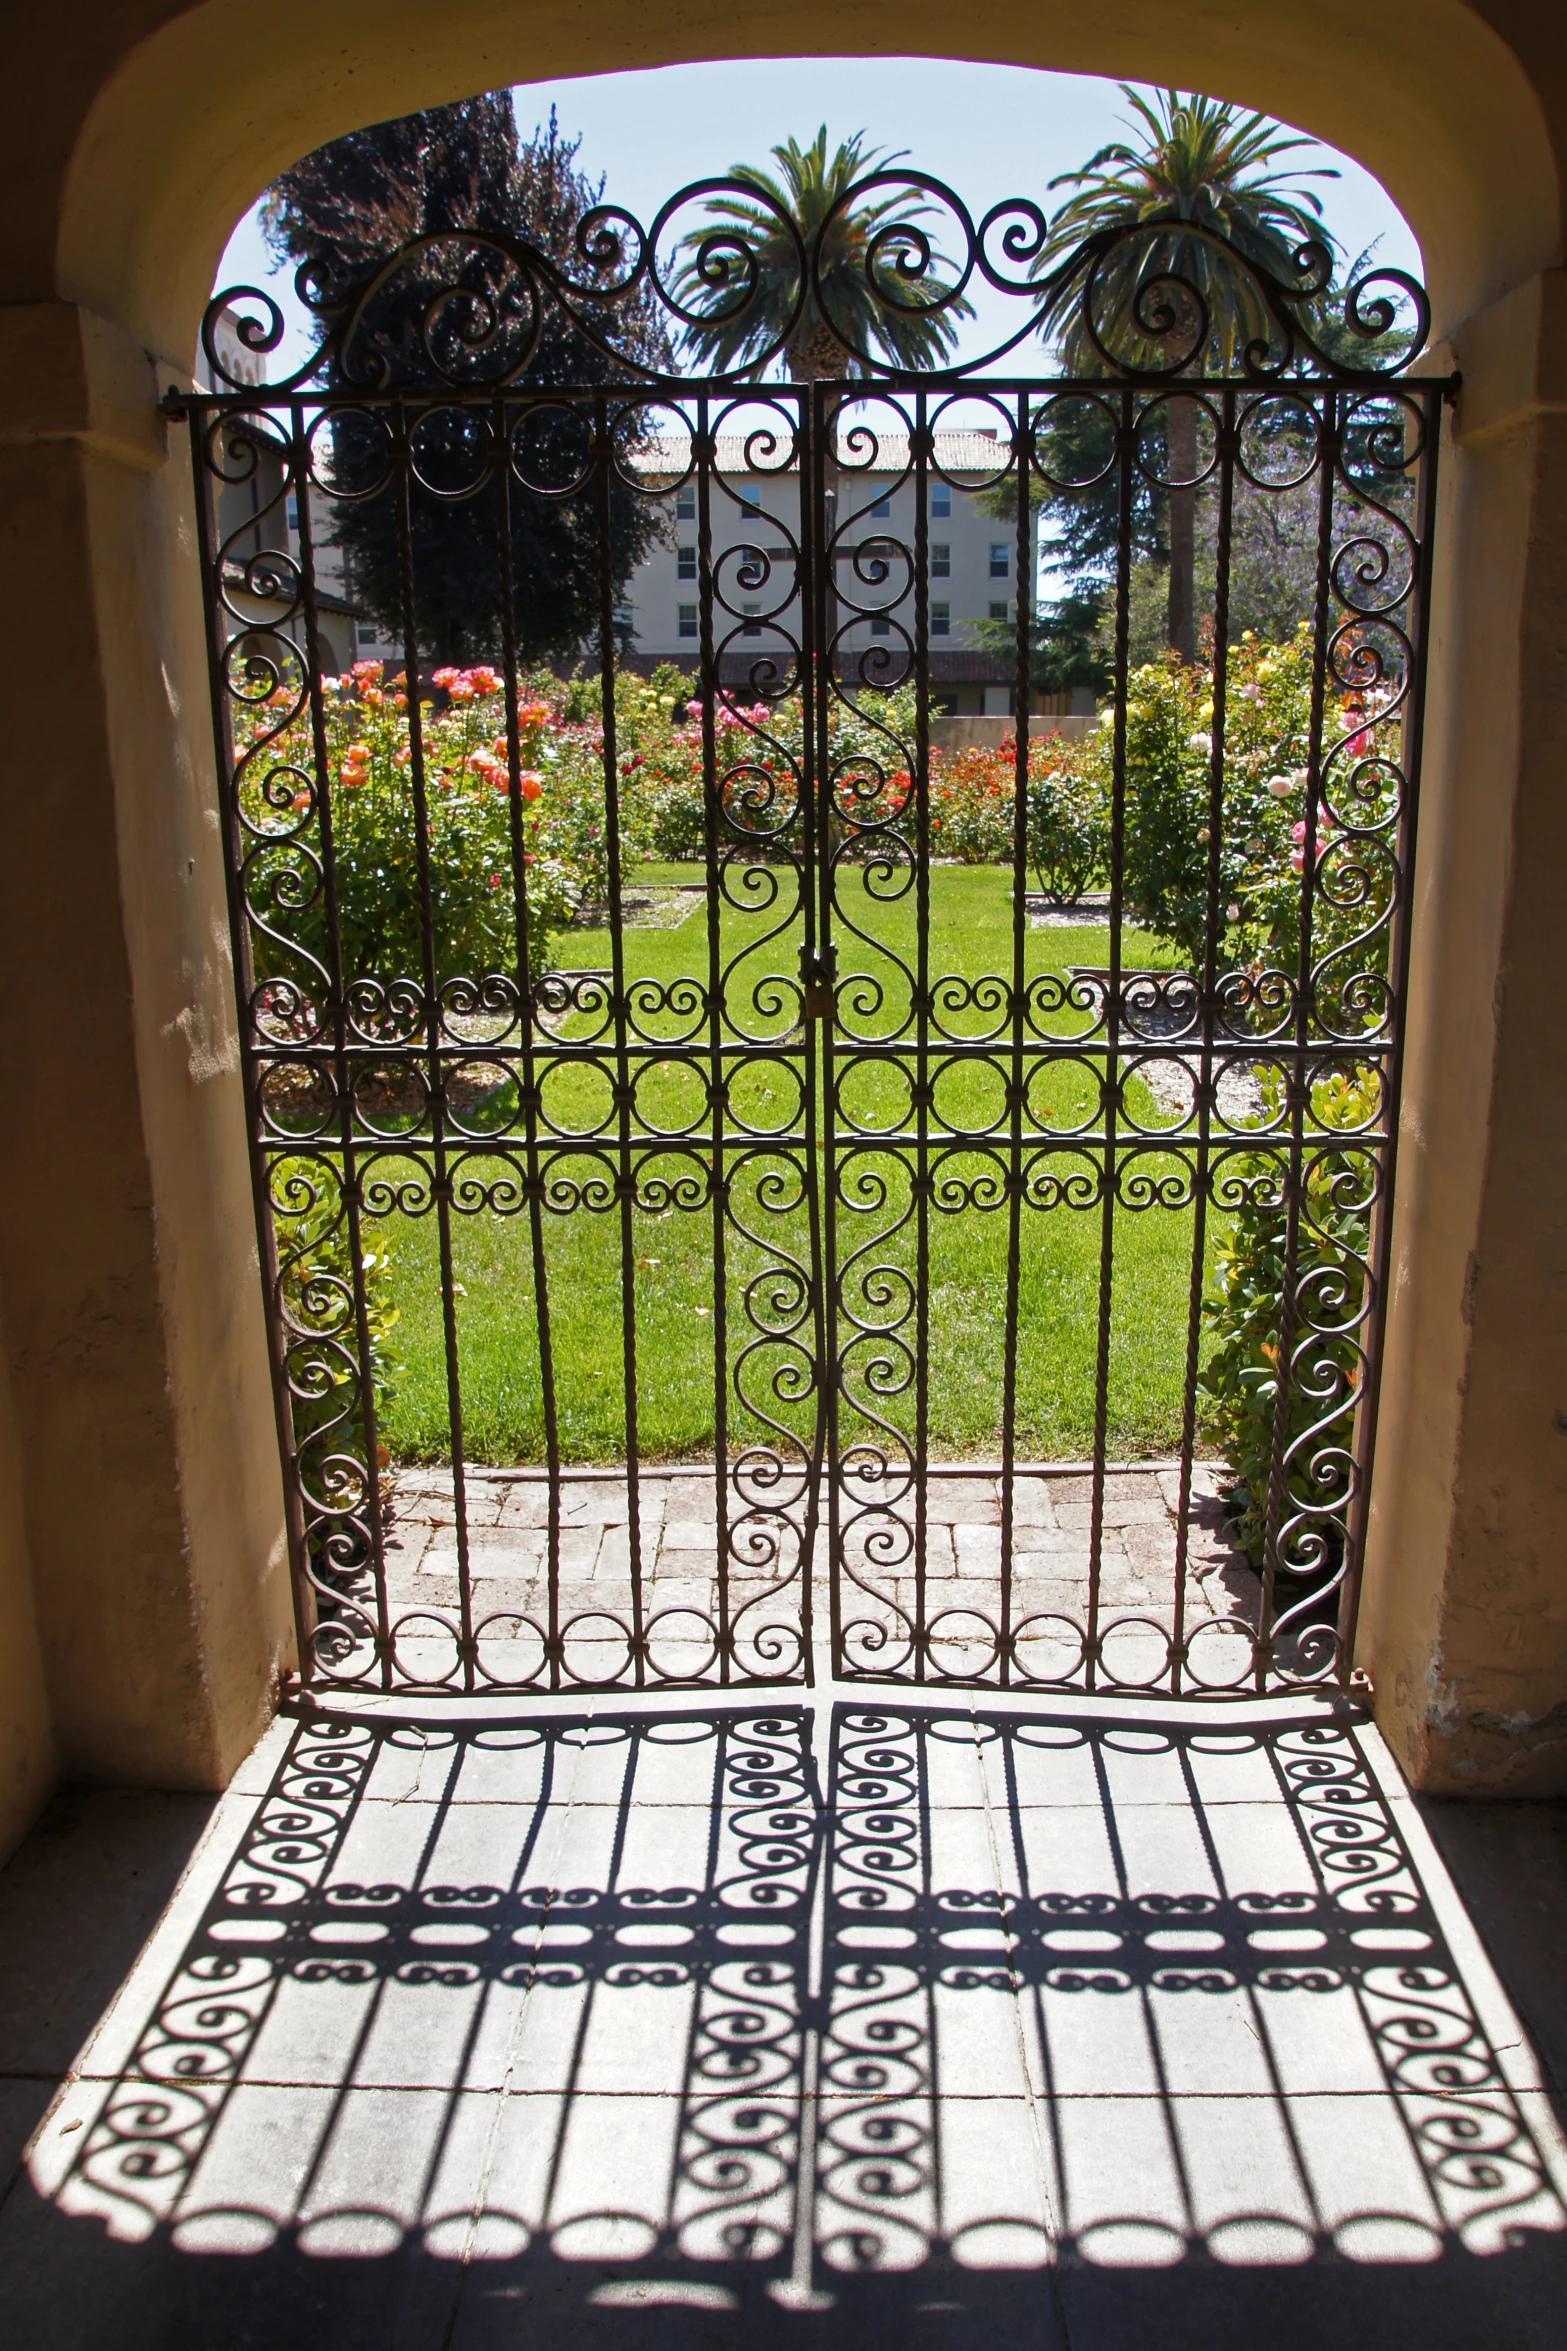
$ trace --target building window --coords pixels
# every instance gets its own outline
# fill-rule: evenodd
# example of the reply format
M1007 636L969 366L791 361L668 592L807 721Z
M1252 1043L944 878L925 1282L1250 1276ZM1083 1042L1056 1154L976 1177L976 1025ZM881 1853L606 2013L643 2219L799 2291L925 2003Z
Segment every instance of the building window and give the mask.
M950 544L933 542L930 548L930 566L931 576L937 578L949 578L951 573Z
M946 602L932 602L930 609L930 632L932 636L946 636L951 634L950 611L950 604Z
M677 574L681 580L694 580L697 576L697 549L691 545L680 545L677 550Z
M289 528L297 532L299 528L299 508L297 498L290 498L287 503L287 520Z
M949 519L952 512L951 490L950 485L944 482L936 482L931 485L930 504L930 512L933 519Z
M993 578L1009 576L1009 548L1005 542L991 542L989 548L989 575Z
M742 626L742 635L749 637L759 636L762 632L759 623L748 616ZM742 613L747 616L759 615L761 609L760 604L755 602L749 602L742 605Z
M694 521L696 517L696 491L694 483L687 483L676 490L675 509L677 519Z
M678 608L678 633L680 637L693 639L698 636L698 607L694 604L681 604Z
M358 624L356 632L357 640L360 645L366 645L375 643L377 639L377 629L375 623L362 621Z
M872 617L870 625L870 632L873 637L885 637L890 635L890 622L885 615L877 615Z
M1009 604L1005 601L990 601L988 609L988 617L993 622L1006 622L1009 617Z
M890 493L875 500L870 507L869 511L871 518L882 519L889 519L891 514L891 499Z
M742 484L739 491L739 499L743 518L747 520L761 521L763 512L760 491L753 486Z

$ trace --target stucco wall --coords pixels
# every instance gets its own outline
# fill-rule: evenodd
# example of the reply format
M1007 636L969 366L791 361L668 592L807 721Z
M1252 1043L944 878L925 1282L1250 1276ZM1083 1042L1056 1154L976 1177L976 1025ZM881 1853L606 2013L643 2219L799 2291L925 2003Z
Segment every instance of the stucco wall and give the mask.
M187 479L166 456L153 404L158 370L182 369L227 231L275 170L326 137L373 118L502 82L716 55L876 53L889 21L869 0L731 6L720 22L682 0L519 7L514 0L343 0L330 12L283 0L260 20L237 0L80 0L65 29L41 11L12 11L2 38L10 94L0 275L0 619L16 679L8 710L7 856L0 864L0 1080L11 1130L0 1180L0 1278L40 1640L63 1769L178 1784L217 1784L255 1730L288 1647L281 1525L232 1027ZM1214 0L1126 0L1091 12L1064 0L984 0L964 16L909 0L896 23L898 49L1178 80L1268 108L1355 153L1385 182L1420 236L1439 317L1470 380L1448 460L1394 1308L1363 1649L1397 1751L1429 1786L1567 1785L1556 1712L1567 1699L1566 1364L1558 1268L1567 986L1555 907L1566 686L1567 364L1556 324L1560 149L1567 140L1567 20L1527 0L1284 1L1241 13Z

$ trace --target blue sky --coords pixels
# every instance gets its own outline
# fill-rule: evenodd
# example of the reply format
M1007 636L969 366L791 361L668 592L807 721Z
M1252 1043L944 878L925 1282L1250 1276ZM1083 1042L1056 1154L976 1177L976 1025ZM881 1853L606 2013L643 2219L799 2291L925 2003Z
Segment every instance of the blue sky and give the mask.
M789 135L808 141L825 118L831 142L863 128L874 146L910 149L912 162L955 187L975 217L1006 196L1021 195L1053 207L1046 183L1121 133L1126 103L1114 82L1014 67L925 59L877 58L708 63L520 86L515 93L519 121L526 131L555 105L563 132L582 135L580 168L606 178L606 194L646 221L678 185L744 161L765 161L767 149ZM1338 167L1339 180L1314 182L1328 221L1352 257L1379 238L1378 261L1420 272L1419 248L1387 194L1363 168L1315 144L1296 160ZM216 284L265 284L286 306L286 278L274 280L253 213L235 229ZM968 338L1018 323L1016 305L987 292ZM271 365L284 373L309 347L296 330Z

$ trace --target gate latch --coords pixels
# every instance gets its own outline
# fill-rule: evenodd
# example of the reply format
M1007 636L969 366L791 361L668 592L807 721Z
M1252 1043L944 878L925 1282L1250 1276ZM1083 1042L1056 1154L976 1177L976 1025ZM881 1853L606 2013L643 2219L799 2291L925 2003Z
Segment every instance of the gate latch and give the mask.
M802 947L800 951L800 971L803 999L803 1017L806 1022L817 1020L832 1022L835 1010L836 948L831 945L824 950L812 950Z

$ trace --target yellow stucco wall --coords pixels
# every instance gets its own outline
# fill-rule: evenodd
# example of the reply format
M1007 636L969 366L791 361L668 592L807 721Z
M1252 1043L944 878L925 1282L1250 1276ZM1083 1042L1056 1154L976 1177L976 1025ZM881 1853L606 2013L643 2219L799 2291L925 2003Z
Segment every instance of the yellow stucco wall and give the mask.
M237 1080L186 473L153 413L157 376L187 365L212 271L232 223L281 164L353 124L504 82L718 55L873 54L890 40L887 14L866 0L705 10L673 0L520 6L513 0L340 0L330 12L285 0L261 17L235 0L78 0L68 26L16 10L2 37L11 95L0 277L0 635L30 690L11 698L6 860L0 862L0 1087L15 1129L0 1177L0 1257L22 1511L54 1740L64 1770L185 1785L218 1785L255 1731L289 1646L281 1519ZM1567 19L1528 0L1281 1L1241 12L1212 0L982 0L962 17L919 0L898 11L897 48L1183 82L1267 108L1353 152L1386 183L1420 236L1439 321L1467 378L1446 467L1393 1310L1362 1643L1385 1729L1425 1785L1520 1791L1567 1784L1567 1310L1559 1177L1567 1144L1567 970L1557 942L1567 684L1567 349L1561 323L1559 156L1567 145ZM52 907L67 868L73 913L62 962ZM0 1569L0 1608L22 1581Z

